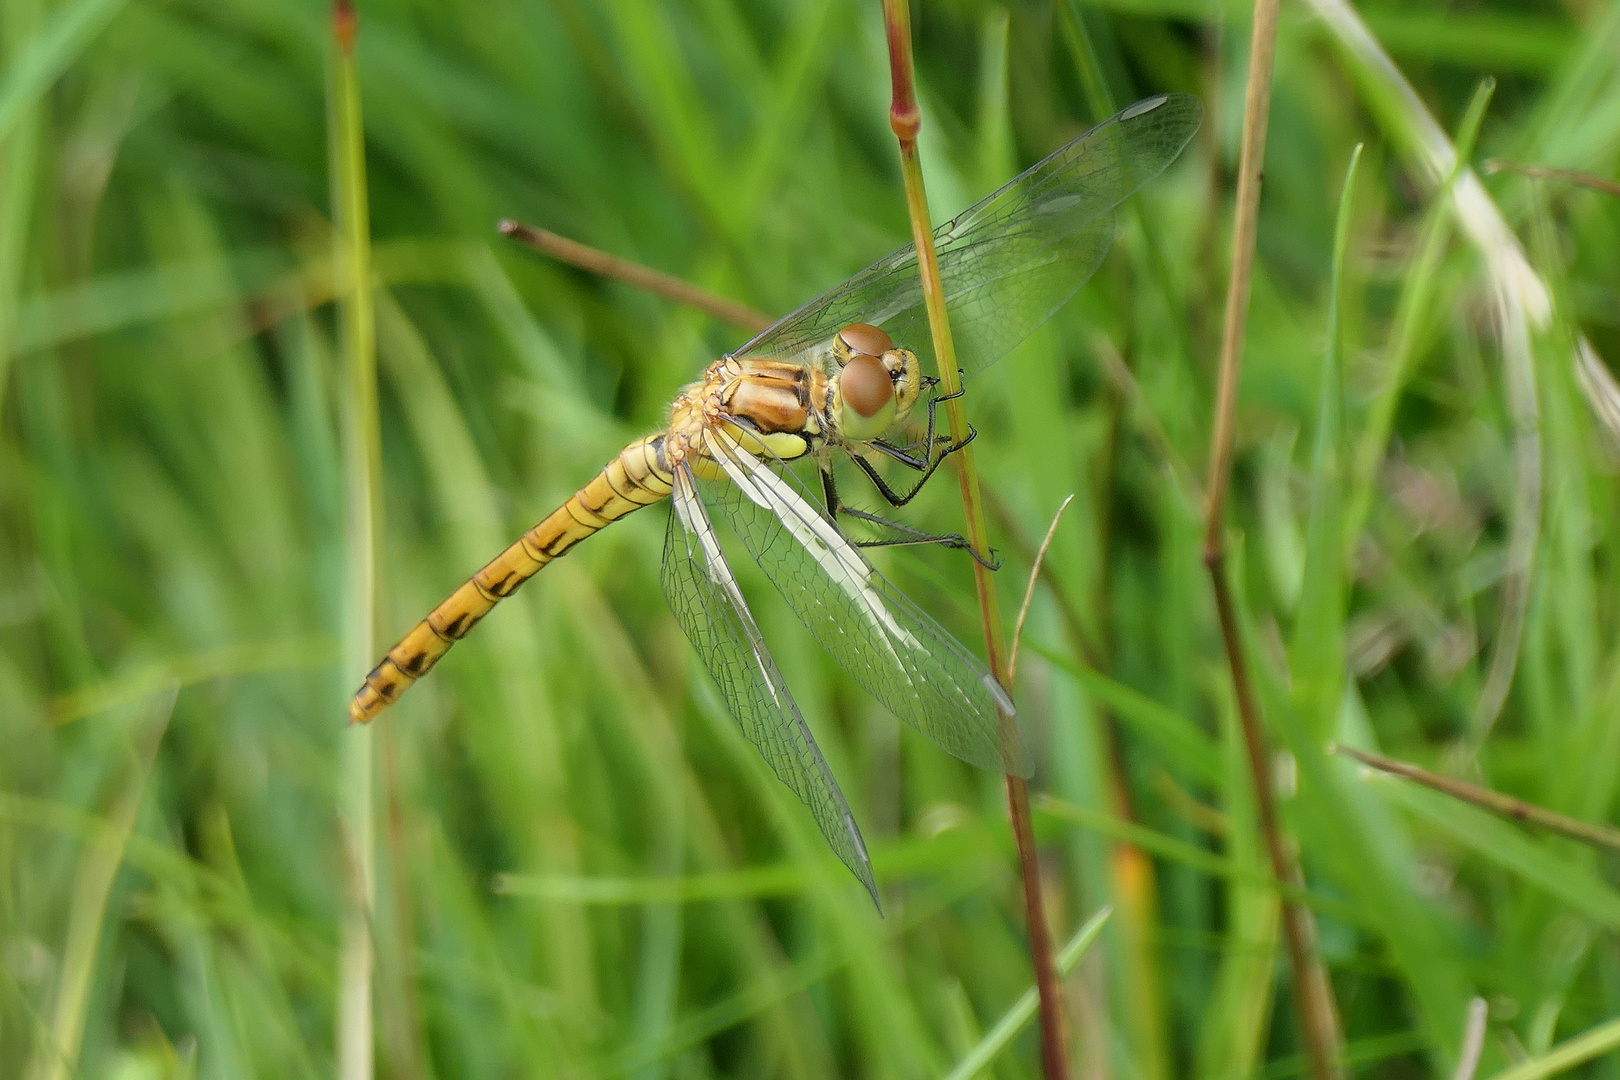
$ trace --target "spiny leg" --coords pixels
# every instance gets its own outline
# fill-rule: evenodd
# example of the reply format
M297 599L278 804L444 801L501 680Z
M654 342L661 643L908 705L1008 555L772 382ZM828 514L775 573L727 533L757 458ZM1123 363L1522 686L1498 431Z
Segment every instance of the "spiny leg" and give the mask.
M999 569L1001 563L992 549L989 559L981 557L961 534L934 534L860 510L843 505L838 496L830 462L818 464L825 499L829 516L835 521L840 514L892 530L904 535L883 540L851 541L856 547L912 546L930 544L966 551L989 570ZM880 485L882 481L870 473Z
M949 436L936 435L936 412L938 405L942 402L961 398L966 393L963 387L952 393L930 399L927 404L927 435L922 439L898 446L880 439L872 441L875 447L911 468L920 472L926 468L936 446L942 443L949 444ZM923 381L923 389L931 389L939 383L934 377L926 377ZM909 452L918 447L924 447L924 455L920 458ZM972 434L963 443L971 440ZM955 447L945 453L954 452ZM959 368L959 376L964 376Z
M981 557L972 547L962 534L934 534L862 511L847 507L842 510L846 515L894 530L906 535L902 537L867 541L852 541L856 547L885 547L936 544L947 548L963 550L989 570L998 570L1002 564L993 548L988 558Z
M887 455L922 473L911 489L903 494L894 491L870 463L860 456L850 455L855 463L866 475L886 501L896 508L903 507L915 498L938 468L948 456L959 451L972 442L976 435L976 430L970 424L967 436L959 442L949 444L928 460L908 459L909 455L901 456L899 450L875 440L871 445Z
M872 447L922 475L907 493L897 493L863 457L852 455L855 461L890 505L898 508L907 504L919 493L945 458L967 446L976 436L976 431L970 423L967 436L959 442L951 443L948 436L936 436L936 410L939 403L961 397L965 391L960 389L953 393L930 399L927 405L927 431L923 440L902 446L897 446L880 439L870 442ZM927 448L923 457L918 457L907 451L919 445ZM942 442L946 444L935 455L934 448Z

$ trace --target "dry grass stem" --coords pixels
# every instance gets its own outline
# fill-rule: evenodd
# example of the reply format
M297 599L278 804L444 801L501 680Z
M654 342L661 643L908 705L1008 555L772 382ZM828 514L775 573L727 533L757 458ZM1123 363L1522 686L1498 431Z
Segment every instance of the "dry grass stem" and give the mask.
M1278 15L1278 0L1257 0L1255 6L1240 156L1232 255L1208 470L1204 559L1212 580L1221 630L1233 681L1261 830L1276 879L1298 885L1302 878L1291 849L1282 834L1271 782L1270 755L1243 651L1235 605L1226 576L1223 511L1231 474L1236 403L1254 260ZM1281 908L1306 1053L1314 1080L1332 1080L1339 1075L1339 1027L1329 979L1314 950L1314 930L1308 909L1286 898Z
M1487 810L1549 830L1596 847L1620 852L1620 829L1579 820L1535 804L1388 757L1342 745L1331 745L1328 751L1348 757L1371 769L1404 778Z
M1037 582L1040 577L1044 560L1063 515L1075 496L1070 493L1060 504L1037 551L1032 565L1025 592L1015 624L1015 629L1009 653L1007 673L1009 683L1015 683L1018 657L1022 634Z
M1241 144L1231 258L1206 487L1206 560L1212 561L1224 551L1223 513L1231 472L1236 402L1253 271L1260 191L1263 172L1278 12L1278 0L1257 0L1255 5Z
M1578 342L1577 353L1576 376L1582 391L1609 439L1612 448L1620 453L1620 385L1584 337Z
M671 300L690 306L751 333L756 333L773 324L772 318L747 306L717 295L681 279L605 252L549 231L505 218L496 226L501 234L520 241L560 261L598 275L627 283Z
M1566 182L1596 190L1620 198L1620 182L1575 171L1515 162L1493 157L1482 164L1481 171L1490 176L1502 172L1509 172L1535 179L1548 179Z
M1452 1080L1474 1080L1482 1054L1487 1027L1489 1008L1484 998L1476 997L1470 1000L1467 1012L1462 1043L1458 1061Z

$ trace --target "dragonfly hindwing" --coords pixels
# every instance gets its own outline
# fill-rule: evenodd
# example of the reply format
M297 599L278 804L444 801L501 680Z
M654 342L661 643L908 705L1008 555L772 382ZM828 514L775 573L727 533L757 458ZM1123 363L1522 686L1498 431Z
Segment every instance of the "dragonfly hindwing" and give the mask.
M831 847L877 901L876 885L866 847L843 795L785 683L746 604L687 466L676 467L672 493L674 508L667 530L662 575L664 590L678 622L718 686L729 711L777 777L805 803Z

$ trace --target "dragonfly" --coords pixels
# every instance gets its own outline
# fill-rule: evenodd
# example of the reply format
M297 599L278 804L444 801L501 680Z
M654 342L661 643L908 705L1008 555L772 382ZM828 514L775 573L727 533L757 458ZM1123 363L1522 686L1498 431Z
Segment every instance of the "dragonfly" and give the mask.
M830 847L878 902L876 881L861 832L755 621L721 541L721 520L820 644L880 703L943 750L977 767L1029 777L1033 770L1017 732L1013 702L980 660L877 570L862 548L887 543L966 544L959 535L932 535L842 504L833 477L834 461L851 460L895 508L907 504L945 459L967 443L934 433L938 382L921 371L930 338L915 248L907 245L800 308L710 366L674 400L663 429L630 443L588 483L445 599L384 656L351 700L351 722L369 722L397 699L502 600L549 563L608 525L652 503L671 500L660 579L675 617L714 680L729 711L778 778L805 803ZM1163 95L1138 102L1068 143L934 232L939 271L964 377L997 361L1064 305L1093 274L1114 240L1118 207L1177 158L1200 124L1203 107L1188 95ZM853 517L897 530L886 540L852 541L839 521ZM887 457L916 477L907 491L896 491L873 464ZM909 444L885 438L925 419L927 432ZM820 482L818 494L795 467L812 462Z

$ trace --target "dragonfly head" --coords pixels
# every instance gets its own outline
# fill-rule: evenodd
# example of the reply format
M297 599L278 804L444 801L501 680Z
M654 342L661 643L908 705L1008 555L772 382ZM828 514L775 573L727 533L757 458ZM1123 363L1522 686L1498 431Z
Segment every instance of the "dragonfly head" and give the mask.
M835 404L840 431L849 439L863 441L878 438L908 415L920 394L922 380L917 356L909 350L896 348L890 336L879 328L868 324L851 324L839 332L833 343L833 354L840 366Z

